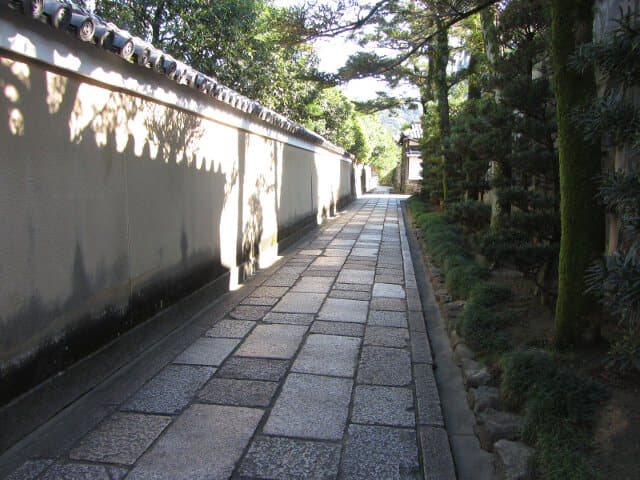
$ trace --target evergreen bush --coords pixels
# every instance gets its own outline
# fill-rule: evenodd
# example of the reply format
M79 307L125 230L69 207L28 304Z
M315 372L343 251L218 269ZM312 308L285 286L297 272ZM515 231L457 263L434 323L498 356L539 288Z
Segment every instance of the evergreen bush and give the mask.
M483 282L475 287L471 292L470 297L474 302L485 307L489 307L506 302L511 296L511 291L509 288L490 282Z
M447 215L452 222L462 225L467 231L474 232L482 230L489 226L491 215L491 206L481 201L477 201L465 200L467 201L455 202L447 205Z
M541 477L556 480L597 478L594 468L589 463L586 455L589 445L589 433L595 422L595 414L599 404L608 395L603 387L598 384L562 370L556 361L548 353L516 351L504 354L501 360L503 373L500 387L502 398L509 407L524 412L525 416L524 439L536 446L539 451L538 463Z
M469 263L456 266L446 271L445 281L448 291L454 298L463 299L468 298L472 290L489 277L490 273L489 268L473 263Z
M507 322L505 318L491 309L472 299L464 307L456 319L457 328L471 349L475 352L481 354L501 353L509 349L509 343L503 328Z
M620 236L616 250L591 266L586 275L587 291L595 294L609 313L616 317L624 333L611 347L607 364L624 371L632 367L640 369L640 172L636 157L628 161L628 168L610 173L602 177L598 194L600 201L611 212L615 212L620 228ZM614 85L602 97L573 112L573 121L584 133L587 139L602 138L605 147L625 151L629 155L636 155L640 150L640 109L633 93L640 85L640 59L637 54L640 43L640 15L630 11L621 15L616 29L606 38L582 46L572 61L573 68L583 71L594 66L609 78L608 85Z

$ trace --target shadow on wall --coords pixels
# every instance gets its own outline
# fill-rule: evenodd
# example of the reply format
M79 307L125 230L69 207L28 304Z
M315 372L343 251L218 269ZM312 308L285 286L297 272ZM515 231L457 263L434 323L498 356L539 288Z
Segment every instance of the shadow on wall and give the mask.
M265 216L263 210L263 201L277 190L277 157L275 153L276 146L274 141L253 138L254 141L274 144L269 149L268 160L260 157L252 159L248 166L251 135L241 131L238 135L238 174L239 196L242 200L239 204L237 227L237 254L236 263L239 267L238 282L241 282L254 273L258 267L261 253L264 249L263 236L265 229ZM247 172L248 167L251 171Z
M5 234L0 239L0 254L4 265L0 272L0 373L1 404L51 375L178 299L228 272L220 260L220 220L236 171L229 179L219 164L216 171L212 157L217 145L203 146L203 121L195 116L117 92L111 92L2 57L0 65L0 112L8 112L0 125L0 167L0 214ZM255 216L251 237L260 240L260 202L251 203Z

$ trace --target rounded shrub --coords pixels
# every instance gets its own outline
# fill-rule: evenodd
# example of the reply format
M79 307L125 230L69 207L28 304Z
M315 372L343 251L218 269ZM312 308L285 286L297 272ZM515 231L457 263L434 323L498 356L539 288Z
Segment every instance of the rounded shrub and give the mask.
M469 298L471 292L475 288L489 276L490 272L488 268L474 263L470 263L456 266L447 271L445 279L447 289L454 298L463 299Z
M457 318L457 328L471 349L478 353L486 354L489 353L501 353L509 349L509 343L503 329L505 322L504 318L496 314L487 308L479 304L472 302L468 302L465 306Z
M502 286L491 282L484 282L477 285L472 290L470 294L470 299L479 304L488 307L500 304L507 301L511 296L511 290L507 287Z

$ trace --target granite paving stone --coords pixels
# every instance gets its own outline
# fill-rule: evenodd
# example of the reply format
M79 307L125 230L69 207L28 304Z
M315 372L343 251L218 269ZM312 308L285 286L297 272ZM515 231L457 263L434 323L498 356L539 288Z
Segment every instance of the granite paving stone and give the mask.
M407 290L407 302L408 310L422 312L422 304L418 290L414 288L408 289Z
M298 266L286 265L277 270L276 275L298 275L304 271L306 267L302 266Z
M380 239L376 239L378 240L358 240L354 248L368 249L372 249L376 251L376 253L378 253L380 249L381 245ZM357 255L355 256L359 256L361 255Z
M396 312L403 312L407 310L407 302L402 298L376 297L374 296L371 300L371 310L388 310Z
M308 313L317 313L326 296L326 294L290 292L283 296L279 303L273 308L272 312Z
M167 366L142 387L122 408L122 410L148 413L167 414L177 413L184 408L195 394L208 380L216 372L216 368L210 367L172 364Z
M380 386L358 385L355 390L351 422L356 423L408 427L415 427L415 419L412 390L407 388Z
M403 276L404 274L403 263L403 259L400 257L395 258L383 257L379 259L377 265L377 269L385 269L391 270L386 272L380 272L380 274L388 275ZM390 271L392 270L398 271L396 272Z
M289 291L289 287L259 287L255 289L251 295L255 297L280 297Z
M374 283L373 290L373 297L385 297L403 299L406 297L404 289L401 285L394 284L380 283Z
M339 267L321 267L323 268L308 269L300 275L303 277L323 277L331 279L335 279L340 269Z
M411 331L422 332L426 332L426 329L424 317L422 311L418 312L413 311L409 311L408 314L409 328Z
M425 474L424 480L456 480L456 475L447 432L443 428L425 427L420 427L419 431L420 445L422 453L423 465Z
M351 249L349 248L327 248L324 253L325 256L332 257L347 257Z
M378 252L378 248L371 248L357 247L357 246L352 249L350 256L353 257L377 257Z
M314 256L318 256L322 254L324 250L320 249L308 249L304 250L299 250L298 255Z
M111 480L121 480L125 478L129 471L129 469L124 467L112 466L107 466L105 467L110 476L111 476Z
M292 288L292 292L319 293L326 293L330 291L331 286L334 282L334 279L329 277L314 277L310 276L308 277L302 277L298 283Z
M379 242L381 239L381 235L377 234L372 234L364 233L359 236L359 240L358 244L363 243L368 241Z
M400 275L376 275L375 280L376 282L385 283L394 283L399 285L403 285L404 283L404 278Z
M355 300L328 298L320 311L318 315L318 320L333 321L351 322L356 323L365 323L367 320L368 302Z
M337 477L340 458L340 445L336 444L305 440L276 437L258 436L253 441L241 465L239 473L243 477L262 479L297 480L299 479L318 480L332 479Z
M408 350L374 346L363 346L357 377L358 384L365 384L395 386L404 386L409 384L412 380L410 355Z
M343 336L316 334L310 334L293 364L291 371L299 373L309 373L321 375L348 377L353 377L356 369L358 353L361 341L359 338Z
M228 479L262 418L264 411L260 409L215 405L193 404L169 427L167 431L139 461L127 478L132 479L185 479L196 480L215 479Z
M345 261L345 258L341 256L323 256L318 258L313 262L312 262L309 268L322 267L329 267L333 268L337 267L338 268L342 266Z
M417 332L415 331L411 333L412 359L414 363L432 363L433 361L430 347L428 339L426 333L422 332Z
M318 320L313 323L310 330L311 333L316 333L332 335L341 335L355 337L362 337L364 334L365 328L364 324L345 322L322 321Z
M201 390L198 395L198 401L205 403L252 407L267 407L276 391L278 385L276 382L252 380L244 380L221 378L212 378Z
M264 434L323 440L341 440L345 429L349 408L353 380L352 379L292 373L288 376L264 427Z
M105 420L83 438L77 446L70 451L69 458L76 460L82 460L129 465L133 465L136 461L167 426L171 421L171 417L133 413L116 412Z
M211 337L236 338L242 338L248 334L252 328L257 324L253 321L223 319L206 332L206 336Z
M332 246L345 246L350 247L354 245L355 244L355 240L349 239L336 239L330 242L331 247Z
M350 257L343 267L342 266L342 271L353 270L370 271L371 273L375 273L375 260L371 261L371 260L362 261L360 257L356 258ZM365 285L370 291L370 283L366 283Z
M353 300L357 300L366 301L370 300L371 296L369 292L365 292L344 290L332 290L329 294L329 298L337 298Z
M202 337L197 339L194 343L185 349L179 356L174 359L174 363L184 364L219 366L224 360L235 348L239 343L241 339L215 338Z
M287 264L291 266L307 266L312 262L315 257L305 256L296 256L288 261Z
M307 326L276 324L271 324L267 325L259 325L248 335L235 354L239 356L269 358L289 359L293 357L299 346L303 337L307 330Z
M217 370L216 377L227 378L278 381L283 380L290 365L290 360L270 359L232 356Z
M348 437L341 464L341 473L343 477L352 480L372 480L377 479L394 480L417 479L421 477L417 443L415 430L380 426L368 426L351 424L348 430Z
M380 263L376 269L376 274L379 275L388 275L403 276L404 272L402 268L396 268L380 267Z
M373 345L389 347L402 348L407 347L409 343L409 331L405 328L383 327L367 325L365 333L364 342L365 345Z
M374 280L374 271L370 270L344 269L339 273L337 278L337 282L342 283L365 284L369 285L373 284Z
M279 297L259 297L249 296L242 301L240 305L264 306L273 306L279 301Z
M405 312L370 310L368 318L367 325L378 326L383 326L405 328L407 327L407 315Z
M263 322L266 323L291 324L294 325L309 325L313 322L314 318L314 314L292 313L287 313L271 312L264 316Z
M106 466L77 463L64 463L58 462L53 465L39 478L49 480L113 480Z
M414 364L413 368L416 381L416 394L419 404L421 400L427 402L435 402L439 401L439 396L436 382L433 370L433 366L428 364Z
M5 480L30 480L35 478L53 463L53 460L49 459L38 459L34 460L28 460L10 474Z
M242 320L249 320L254 321L262 319L268 310L269 312L269 307L263 306L256 306L242 305L237 307L229 313L229 316L235 319Z
M367 284L340 283L335 283L333 286L333 290L342 290L351 291L366 292L370 292L371 286Z
M281 274L274 274L269 277L263 284L263 286L272 287L290 287L294 285L299 277L299 274L287 274L289 275Z

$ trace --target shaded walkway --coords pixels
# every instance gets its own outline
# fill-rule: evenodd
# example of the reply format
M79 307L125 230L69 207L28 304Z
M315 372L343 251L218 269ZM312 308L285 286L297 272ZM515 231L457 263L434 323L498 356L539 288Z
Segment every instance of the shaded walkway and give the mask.
M154 360L142 360L82 400L81 404L60 415L0 459L6 461L29 457L10 478L157 479L244 478L455 479L448 439L444 428L422 310L398 197L379 193L361 198L297 247L270 275L259 275L245 287L250 293L238 302L219 305L201 314L195 323L202 329L186 341L160 346ZM93 420L82 422L82 411L87 413Z

